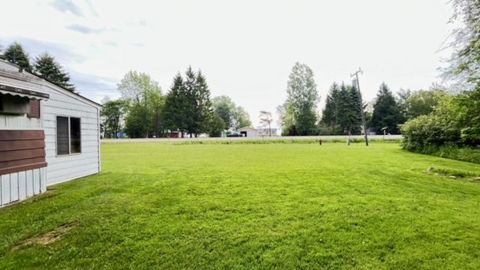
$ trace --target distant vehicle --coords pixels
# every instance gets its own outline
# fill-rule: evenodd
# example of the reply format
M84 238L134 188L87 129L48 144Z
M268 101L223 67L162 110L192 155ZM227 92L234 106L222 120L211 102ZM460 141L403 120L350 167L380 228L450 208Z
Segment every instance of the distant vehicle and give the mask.
M242 137L244 136L240 133L238 133L234 132L236 133L231 133L227 134L227 137Z

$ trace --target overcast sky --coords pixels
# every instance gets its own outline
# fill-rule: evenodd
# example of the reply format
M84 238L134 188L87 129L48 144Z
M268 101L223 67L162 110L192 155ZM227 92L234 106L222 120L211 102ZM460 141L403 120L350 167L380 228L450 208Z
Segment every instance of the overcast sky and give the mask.
M438 69L450 51L443 49L452 27L448 22L453 12L448 0L310 0L200 0L142 1L78 1L58 0L52 1L16 0L1 1L2 13L0 17L0 44L5 48L11 41L17 41L24 45L32 58L47 50L69 71L79 93L99 102L104 96L117 97L116 85L126 72L133 70L146 72L159 82L165 93L170 88L173 76L179 71L184 72L189 65L205 74L213 96L228 95L239 105L245 107L256 124L260 109L276 112L276 107L285 101L288 76L296 60L313 68L319 93L323 101L332 82L350 82L350 73L360 67L365 71L360 80L365 100L374 98L381 82L385 81L394 90L427 88L434 82L441 82Z

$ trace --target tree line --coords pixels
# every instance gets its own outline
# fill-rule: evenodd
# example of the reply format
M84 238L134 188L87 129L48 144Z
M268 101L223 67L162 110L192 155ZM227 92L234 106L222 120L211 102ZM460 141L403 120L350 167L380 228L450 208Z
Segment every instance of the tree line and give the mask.
M378 134L400 134L402 125L410 119L431 113L440 99L448 93L436 85L432 89L415 91L401 90L397 93L392 92L385 82L380 85L376 98L370 103L364 102L355 82L351 84L333 82L325 100L325 105L322 111L318 112L318 105L320 98L311 68L304 64L296 63L292 69L287 85L287 101L277 108L280 118L280 123L283 129L281 134L291 136L322 135L357 135L362 133L362 117L363 115L368 132Z
M46 52L35 58L32 64L28 53L24 49L22 45L17 42L14 42L7 47L4 51L0 51L0 59L3 59L18 66L20 72L25 71L35 74L54 84L73 92L75 91L75 87L71 81L69 74L64 69L55 59L53 56Z
M239 128L251 125L249 115L242 107L238 106L227 96L222 96L211 99L210 91L205 77L200 70L195 73L190 66L183 75L179 73L174 77L172 85L168 93L164 94L160 86L147 74L134 71L128 72L118 85L118 89L121 94L121 99L104 102L102 113L102 127L106 138L117 138L119 133L123 131L131 138L164 137L176 134L180 137L190 136L197 137L201 134L207 134L211 137L218 137L226 130Z

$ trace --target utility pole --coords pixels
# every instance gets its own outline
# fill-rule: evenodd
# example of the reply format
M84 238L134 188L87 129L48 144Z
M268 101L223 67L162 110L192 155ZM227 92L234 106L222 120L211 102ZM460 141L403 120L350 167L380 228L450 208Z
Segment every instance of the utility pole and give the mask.
M364 110L363 99L361 98L361 102L360 106L361 114L361 118L363 127L364 135L366 146L368 146L369 145L368 138L366 123L365 114ZM360 67L357 71L352 74L350 76L356 80L356 86L358 91L360 95L362 97L360 89L359 74L363 74L363 71Z

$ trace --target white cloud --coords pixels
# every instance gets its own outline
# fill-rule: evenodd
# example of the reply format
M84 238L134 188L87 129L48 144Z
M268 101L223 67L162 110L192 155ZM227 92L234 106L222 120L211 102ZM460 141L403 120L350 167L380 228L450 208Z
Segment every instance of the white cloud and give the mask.
M99 101L105 93L114 98L114 81L119 81L127 71L133 69L149 73L167 90L175 74L190 65L196 69L201 68L206 76L213 95L228 95L249 111L253 120L257 120L259 110L274 111L284 100L287 79L291 68L296 61L304 62L312 67L323 101L332 82L337 81L350 81L349 74L361 66L365 73L361 78L362 90L365 98L372 99L383 80L394 90L428 88L433 81L438 81L440 58L449 55L448 50L440 50L451 29L447 23L452 11L448 3L436 0L364 0L314 1L307 0L223 1L219 0L139 1L56 1L52 2L19 0L3 4L4 9L25 11L24 20L19 20L13 12L5 12L0 18L2 29L0 41L31 40L53 45L46 48L28 48L31 52L49 50L55 55L60 51L62 62L75 78L78 74L89 74L91 80L100 80L99 91L94 91L94 82L82 93ZM84 79L76 79L79 88L87 85Z

